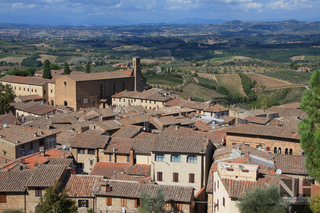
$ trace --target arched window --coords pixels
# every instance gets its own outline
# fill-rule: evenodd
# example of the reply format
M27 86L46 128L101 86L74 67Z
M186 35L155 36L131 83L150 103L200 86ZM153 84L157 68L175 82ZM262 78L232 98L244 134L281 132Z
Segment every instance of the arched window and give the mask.
M155 154L155 161L165 161L165 155L163 154Z
M274 153L277 154L277 147L274 147Z
M188 155L187 158L187 162L190 163L197 163L197 156L195 155Z
M181 156L176 154L172 154L174 155L171 155L171 162L181 162Z
M64 101L64 106L67 106L67 101Z
M288 149L286 147L285 152L286 156L288 153Z
M293 150L291 149L290 148L289 154L292 155L293 154Z
M279 146L278 153L281 154L281 148Z

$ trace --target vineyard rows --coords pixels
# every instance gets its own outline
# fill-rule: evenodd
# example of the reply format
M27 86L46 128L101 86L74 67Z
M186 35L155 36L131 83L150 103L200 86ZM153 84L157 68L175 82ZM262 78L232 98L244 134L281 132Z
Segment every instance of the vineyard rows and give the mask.
M199 85L200 85L207 88L211 89L216 90L217 86L218 88L218 84L215 80L203 77L198 76L197 79L199 83Z
M272 72L258 73L260 74L277 79L278 79L294 84L307 84L312 74L312 73L299 72L290 70L288 70L284 71Z
M291 87L287 88L280 88L271 90L267 90L262 92L261 95L265 95L269 96L278 101L282 104L290 103L295 102L301 102L301 98L303 94L303 92L307 89L304 87Z

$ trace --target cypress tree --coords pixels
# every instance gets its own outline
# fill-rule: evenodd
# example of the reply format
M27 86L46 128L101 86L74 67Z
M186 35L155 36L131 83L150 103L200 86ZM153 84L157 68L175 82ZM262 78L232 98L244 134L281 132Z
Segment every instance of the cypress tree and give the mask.
M300 105L301 109L307 113L308 117L303 119L301 123L300 121L298 124L300 136L300 144L303 150L307 157L306 158L305 166L306 166L309 176L318 180L320 180L320 119L320 83L319 85L320 79L320 70L315 70L313 74L310 79L310 90L305 90Z
M90 63L88 61L85 68L85 73L90 73L91 72L90 69Z
M42 78L49 79L51 79L52 78L51 73L50 65L49 60L45 60L44 65Z
M64 74L70 74L70 69L67 63L68 62L65 62L64 67Z

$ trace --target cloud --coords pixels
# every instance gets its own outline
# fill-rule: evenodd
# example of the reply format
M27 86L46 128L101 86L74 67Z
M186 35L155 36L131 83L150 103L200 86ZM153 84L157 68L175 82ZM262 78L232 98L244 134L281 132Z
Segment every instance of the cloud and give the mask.
M269 3L267 7L276 10L280 9L283 10L297 10L301 9L312 8L313 6L316 2L312 0L277 0L277 1L270 3Z

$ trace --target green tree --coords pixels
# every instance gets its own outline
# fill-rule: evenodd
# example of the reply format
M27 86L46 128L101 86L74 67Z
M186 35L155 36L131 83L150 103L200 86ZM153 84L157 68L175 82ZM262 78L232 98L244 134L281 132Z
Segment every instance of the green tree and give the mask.
M147 212L160 213L165 204L165 193L164 193L162 188L159 187L157 191L157 193L154 197L150 194L146 192L143 192L141 197L140 200L141 205L140 206L140 212Z
M91 72L90 69L90 62L87 62L86 66L85 67L85 73L90 73Z
M311 197L311 199L310 206L309 206L312 212L317 213L315 212L320 212L320 193L317 193Z
M43 73L42 78L49 79L51 79L52 78L50 66L49 60L45 60L43 69Z
M12 89L8 84L6 85L4 85L0 83L0 114L3 114L10 111L11 108L10 103L14 101L15 95Z
M64 212L72 213L76 213L77 211L76 202L73 200L68 198L67 192L65 190L59 191L60 183L56 182L54 186L50 187L45 190L45 195L40 198L40 202L36 211L36 213L66 213Z
M301 102L301 106L300 104L301 109L307 113L308 117L303 119L298 125L298 129L300 134L300 143L303 150L306 155L306 160L305 165L308 171L308 175L320 181L320 132L319 128L320 122L320 83L319 85L320 77L320 70L315 70L313 74L310 79L310 90L305 90Z
M64 74L70 74L70 69L67 63L68 62L65 62L64 67Z
M237 208L238 206L240 212L243 213L273 213L275 212L280 213L284 213L289 212L289 210L288 206L284 203L280 201L280 196L278 187L274 185L271 186L267 188L256 187L252 192L248 191L246 191L244 198L240 198L238 203L237 204Z
M61 68L59 65L55 64L50 64L50 69L53 70L60 70Z
M20 209L6 209L8 210L4 210L3 213L24 213L24 211Z

